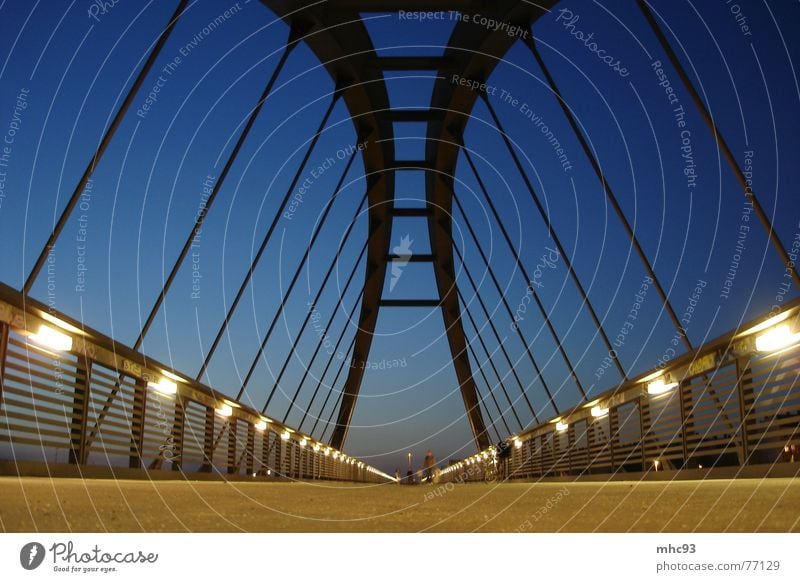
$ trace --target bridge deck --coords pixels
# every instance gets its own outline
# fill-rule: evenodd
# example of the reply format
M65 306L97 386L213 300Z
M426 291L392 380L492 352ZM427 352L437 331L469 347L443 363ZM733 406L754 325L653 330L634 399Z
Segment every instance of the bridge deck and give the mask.
M800 479L783 478L665 482L559 483L466 484L441 486L353 485L338 483L261 483L53 479L0 477L0 529L7 531L99 531L122 532L153 531L279 531L385 531L389 532L452 531L510 532L519 531L614 532L695 531L709 532L800 531Z

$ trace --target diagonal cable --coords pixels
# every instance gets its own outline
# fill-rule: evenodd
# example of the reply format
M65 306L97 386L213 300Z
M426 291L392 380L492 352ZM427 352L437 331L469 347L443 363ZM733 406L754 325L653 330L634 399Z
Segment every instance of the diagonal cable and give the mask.
M232 303L221 326L220 327L199 371L195 379L199 382L205 373L212 358L248 285L274 231L285 207L291 196L335 106L343 92L337 88L318 128L312 139L310 144L284 197L267 232L264 237L258 250Z

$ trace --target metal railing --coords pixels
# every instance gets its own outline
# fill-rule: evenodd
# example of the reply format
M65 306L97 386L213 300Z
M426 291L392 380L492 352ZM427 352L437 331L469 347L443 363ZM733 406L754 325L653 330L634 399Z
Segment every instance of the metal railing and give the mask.
M319 479L382 483L393 479L363 462L264 416L249 406L229 398L200 383L183 376L153 360L30 299L24 299L19 292L0 283L0 465L4 473L22 473L30 467L46 467L48 474L59 466L76 465L82 468L147 469L126 474L146 476L173 470L175 475L208 473L289 479Z
M451 482L557 477L730 467L761 466L765 468L800 461L800 300L795 300L778 314L762 317L635 379L622 384L564 414L507 439L511 454L502 460L493 446L441 471L441 480Z

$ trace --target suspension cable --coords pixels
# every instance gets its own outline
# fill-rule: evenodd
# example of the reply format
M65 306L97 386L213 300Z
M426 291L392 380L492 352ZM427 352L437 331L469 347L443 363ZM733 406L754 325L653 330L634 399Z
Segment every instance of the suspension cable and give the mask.
M260 112L284 66L292 50L298 44L294 38L296 31L292 29L279 61L257 103L250 113L244 128L231 152L221 173L205 203L204 211L199 213L179 255L172 268L132 348L137 351L153 323L160 308L165 300L171 286L210 210L223 184L254 124L256 119Z
M480 306L498 344L508 364L510 372L514 377L520 388L522 394L525 399L532 414L538 423L538 417L526 395L525 391L525 387L518 375L515 367L505 347L504 342L498 331L482 297L479 292L479 288L471 274L466 264L464 257L454 244L454 249L475 296L478 300ZM524 425L521 421L505 388L502 379L508 376L508 373L501 377L496 368L493 369L500 380L500 385L510 405L512 412L520 426L524 428ZM458 292L468 317L473 321L473 327L478 328L473 319L467 303L464 299L459 289ZM478 338L484 347L484 350L488 353L490 352L483 342L482 337L478 333ZM539 378L541 379L541 373L534 362L535 369Z
M479 240L465 211L459 200L453 192L453 200L459 210L468 229L486 268L496 288L502 303L505 308L507 313L513 322L514 316L503 290L495 274ZM548 387L539 367L534 358L529 344L524 336L520 327L514 324L513 329L523 345L527 356L536 371L538 377L557 415L559 410ZM584 399L587 396L582 392ZM579 387L582 391L580 384Z
M715 122L661 29L646 2L642 0L636 0L639 7L685 86L701 116L708 127L742 188L746 197L752 204L755 212L767 233L769 239L780 256L786 270L791 276L796 286L800 287L800 276L797 271L795 263L789 256L783 244L775 231L771 222L745 177L725 139L718 129Z
M684 331L679 319L673 308L663 287L632 228L601 168L598 160L591 149L585 136L578 126L574 116L564 100L560 91L542 58L531 35L526 42L547 80L551 90L555 96L595 173L600 181L607 198L614 209L629 239L654 286L676 330L680 332ZM691 350L692 346L687 333L679 333L687 350Z
M278 375L261 411L265 412L271 401L279 385L283 375L305 329L309 321L313 311L309 310L299 331L294 341L291 349ZM343 243L339 249L335 258L328 270L321 285L319 290L312 303L316 305L336 265L336 261L345 245ZM348 285L353 278L359 266L368 246L368 241L366 241L361 250L348 278ZM260 357L261 353L260 351L251 367L251 371L242 386L246 386L247 382L250 378ZM348 230L348 235L352 230L353 222Z
M321 386L324 378L330 366L338 353L339 347L349 327L349 323L354 315L359 303L363 297L364 292L363 288L348 313L348 317L343 326L326 364L320 376L316 386L307 406L303 410L303 415L298 426L298 431L302 430L302 427L315 400ZM321 338L316 351L323 345L324 339L333 324L337 312L335 309L329 319L323 335ZM317 352L311 360L313 364ZM308 365L310 370L311 364Z
M162 31L139 74L127 94L120 108L102 138L99 145L61 214L22 288L22 292L24 296L28 295L57 241L95 169L100 162L115 133L125 116L133 100L152 67L186 7L188 0L181 0L168 23Z
M565 265L579 292L607 348L609 355L614 361L618 358L616 352L612 347L609 339L592 304L589 300L586 292L576 272L568 255L565 251L555 230L552 225L548 215L543 206L511 144L509 137L505 132L487 96L484 93L484 100L499 132L503 139L511 155L517 169L524 181L528 191L539 213L547 228L549 237L553 239L558 251L563 258ZM624 373L618 363L619 373Z
M206 371L211 360L249 283L281 216L284 208L288 202L317 143L342 92L337 88L321 122L297 170L290 186L287 191L263 240L226 315L225 319L220 327L199 371L195 379L199 382Z
M237 400L241 398L254 367L263 352L301 274L304 266L321 231L327 217L341 189L342 185L355 158L354 154L348 162L340 179L335 188L332 196L326 206L322 216L316 226L309 243L287 288L260 345L254 364L250 369L244 382L237 395ZM357 217L366 199L366 193L356 211L355 217Z
M486 355L486 359L493 371L497 380L496 386L500 386L509 402L509 408L517 421L521 429L524 426L517 415L512 402L508 394L504 389L503 380L508 374L501 376L492 358L491 353L483 339L475 320L461 291L458 288L458 295L460 300L464 305L464 310L474 329L474 333ZM473 358L479 366L479 370L489 390L503 422L508 434L513 434L509 426L504 417L502 408L500 407L489 382L480 364L476 354L469 341L467 345ZM521 390L523 389L521 382L518 377L516 378ZM513 369L510 358L507 358L510 368ZM501 341L498 336L498 346L503 346Z
M487 203L495 219L499 226L510 251L519 269L520 274L524 279L549 330L574 380L583 393L583 388L579 378L554 327L547 311L544 307L538 294L533 287L533 281L522 262L518 249L515 248L495 206L467 148L462 145L462 149L473 173L477 180L484 199ZM623 381L628 379L623 372Z

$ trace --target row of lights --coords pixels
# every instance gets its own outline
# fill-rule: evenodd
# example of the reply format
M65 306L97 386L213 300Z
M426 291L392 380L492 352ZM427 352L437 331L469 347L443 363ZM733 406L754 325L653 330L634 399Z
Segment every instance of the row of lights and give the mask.
M764 353L773 353L781 351L800 343L800 334L786 320L789 314L781 314L742 334L746 335L764 330L755 337L755 350ZM50 326L41 323L37 332L29 336L31 340L48 349L60 352L70 351L73 346L73 337ZM659 375L647 383L647 393L652 396L658 396L668 393L680 384ZM164 395L173 395L177 393L177 377L165 372L165 376L156 381L147 383L150 388ZM493 448L477 454L464 461L468 464L480 462L496 454ZM610 411L599 404L590 405L592 418L603 418ZM216 411L221 417L231 417L233 413L233 404L223 403ZM271 420L262 416L255 425L256 430L264 431ZM555 419L556 432L562 432L568 429L569 424L561 419ZM356 461L335 450L334 458L353 465ZM286 428L281 435L282 440L289 440L293 431ZM303 436L298 443L301 448L307 446L309 440ZM523 446L521 440L515 437L514 442L516 448ZM314 443L314 450L318 452L322 446L318 443ZM392 478L370 467L370 471ZM324 455L329 456L331 449L324 448ZM447 470L462 466L460 463ZM66 328L69 324L58 324ZM359 467L364 467L363 463L359 462Z
M73 347L73 340L72 336L46 324L41 324L36 333L30 334L28 338L46 349L58 352L70 352ZM148 387L158 393L167 396L175 396L178 391L178 382L186 382L183 378L165 370L163 376L156 381L148 381ZM325 456L333 455L334 459L349 465L355 465L361 469L366 468L369 472L380 475L393 481L393 478L345 454L315 442L312 449L316 452L323 451ZM223 402L215 410L216 414L224 418L233 417L233 408L239 405L229 402ZM272 420L262 415L254 424L254 428L260 432L265 431ZM285 427L279 438L285 441L290 440L294 430ZM301 435L296 443L302 448L308 446L310 441L308 437ZM56 321L57 326L67 329L73 327L68 324Z
M770 319L740 335L748 335L761 331L755 338L755 347L758 352L767 354L779 352L794 346L800 343L800 332L795 332L790 324L785 322L788 314L783 314ZM649 376L645 379L647 394L656 397L666 394L678 387L680 383L671 379L668 375L658 372L657 374ZM591 409L591 417L600 418L607 416L609 410L599 404L590 403ZM556 432L565 432L569 427L569 423L560 418L554 420Z

